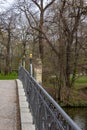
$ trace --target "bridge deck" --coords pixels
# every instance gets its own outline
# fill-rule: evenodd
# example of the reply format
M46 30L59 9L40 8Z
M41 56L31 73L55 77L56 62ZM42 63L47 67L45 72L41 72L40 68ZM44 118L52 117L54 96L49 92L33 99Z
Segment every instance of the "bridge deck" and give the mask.
M0 130L18 130L18 129L20 130L20 125L19 116L18 105L18 101L16 87L15 81L11 80L0 80Z
M18 102L19 99L17 89L16 82L13 80L0 80L0 130L25 130L27 129L26 124L25 120L26 122L27 118L26 119L27 115L26 113L24 114L23 112L26 112L24 110L26 108L22 109L22 112L23 110L21 120L20 118L20 113L19 115L20 111ZM24 121L24 124L22 123L21 125L21 121L19 121L22 120L23 123ZM22 104L21 104L22 106L24 105ZM29 124L28 125L29 127ZM30 126L31 128L31 125Z

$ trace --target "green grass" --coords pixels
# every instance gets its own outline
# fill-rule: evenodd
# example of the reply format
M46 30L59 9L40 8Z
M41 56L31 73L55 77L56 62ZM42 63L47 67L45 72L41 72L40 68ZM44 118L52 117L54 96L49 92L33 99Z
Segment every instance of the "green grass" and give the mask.
M70 102L71 106L79 106L81 107L84 106L82 107L86 106L87 108L87 97L85 91L86 93L87 83L87 76L82 76L78 78L75 82L73 90L72 90Z
M87 76L81 76L83 77L79 77L76 81L76 83L81 83L79 84L87 83Z
M1 74L0 75L0 80L6 80L17 79L18 78L18 74L15 72L13 72L7 75Z
M82 76L80 77L76 80L74 85L76 90L77 89L87 88L87 76Z

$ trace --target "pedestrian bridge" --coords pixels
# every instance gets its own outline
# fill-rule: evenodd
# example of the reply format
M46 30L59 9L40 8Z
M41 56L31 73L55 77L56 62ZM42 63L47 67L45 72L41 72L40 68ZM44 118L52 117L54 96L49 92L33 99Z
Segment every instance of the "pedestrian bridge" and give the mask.
M31 76L30 75L28 71L27 71L22 67L20 67L19 72L19 79L16 80L16 82L12 80L8 81L9 80L0 80L0 130L81 130L74 122L63 110L54 100L44 89L41 85L37 83L35 79Z
M32 114L33 120L34 125L35 123L35 130L81 130L74 122L64 111L54 100L44 89L41 85L37 83L35 79L31 76L30 75L22 66L19 70L19 79L22 81L24 89L27 99L27 100L29 104L29 108Z

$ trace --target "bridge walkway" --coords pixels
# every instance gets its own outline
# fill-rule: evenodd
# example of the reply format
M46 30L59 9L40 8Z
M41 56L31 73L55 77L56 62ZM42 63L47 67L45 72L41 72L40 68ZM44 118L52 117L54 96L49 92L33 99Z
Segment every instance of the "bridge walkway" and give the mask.
M16 83L16 81L14 80L0 80L0 130L27 130L26 124L22 126L21 125L20 109L19 104L18 89ZM22 119L23 120L25 121L25 119L23 116Z

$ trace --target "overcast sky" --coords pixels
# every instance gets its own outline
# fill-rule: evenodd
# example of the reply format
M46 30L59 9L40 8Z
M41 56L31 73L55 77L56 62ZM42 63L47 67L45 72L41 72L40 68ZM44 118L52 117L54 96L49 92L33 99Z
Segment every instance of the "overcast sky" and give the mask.
M5 9L10 7L14 1L15 0L0 0L0 12L5 10Z

